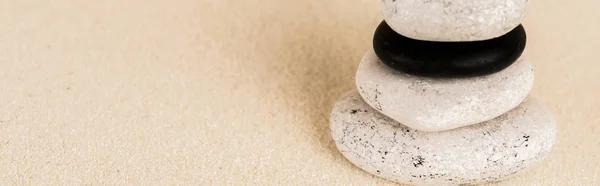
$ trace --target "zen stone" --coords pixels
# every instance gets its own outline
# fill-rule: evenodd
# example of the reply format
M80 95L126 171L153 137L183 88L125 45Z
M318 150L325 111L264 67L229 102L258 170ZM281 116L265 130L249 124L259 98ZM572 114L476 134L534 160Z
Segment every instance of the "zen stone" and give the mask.
M396 32L411 38L420 40L437 41L471 41L486 40L503 35L519 25L522 21L526 12L530 0L382 0L382 6L384 18Z
M335 105L331 113L330 124L332 137L341 153L351 162L367 172L386 179L406 184L417 185L445 185L476 184L499 181L522 173L539 164L551 151L556 139L556 125L553 116L541 103L533 99L527 99L520 106L501 116L492 120L479 124L441 132L425 132L414 130L399 123L373 109L365 103L359 94L355 92L351 92L340 99Z
M526 33L523 26L518 26L510 32L500 37L484 41L466 42L438 42L415 40L399 34L393 31L384 20L376 30L374 35L373 44L375 52L380 59L389 67L406 73L420 76L433 77L465 77L480 76L495 73L504 69L516 61L522 54L526 46Z
M501 115L519 105L527 96L532 88L534 80L534 72L531 64L522 58L504 70L490 75L467 78L430 78L411 75L394 70L383 64L371 50L364 55L356 75L356 84L361 95L369 105L391 118L411 128L424 131L442 131L483 122Z

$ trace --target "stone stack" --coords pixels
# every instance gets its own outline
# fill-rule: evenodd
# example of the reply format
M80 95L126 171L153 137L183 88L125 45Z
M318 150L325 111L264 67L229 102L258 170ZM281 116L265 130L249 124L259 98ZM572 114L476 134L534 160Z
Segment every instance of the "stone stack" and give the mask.
M549 154L556 140L556 122L549 110L539 101L529 95L534 81L532 64L523 55L526 43L525 28L520 24L528 4L527 0L382 0L384 20L375 31L372 50L365 54L357 70L356 79L357 90L346 94L335 104L330 117L332 136L339 150L348 160L367 172L389 180L412 185L448 185L475 184L499 181L524 172L537 165Z

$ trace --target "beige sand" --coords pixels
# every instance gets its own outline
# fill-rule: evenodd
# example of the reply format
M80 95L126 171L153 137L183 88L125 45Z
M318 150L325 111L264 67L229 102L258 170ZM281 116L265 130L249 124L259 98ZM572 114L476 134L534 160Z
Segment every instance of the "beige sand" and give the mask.
M393 183L375 177L353 166L337 151L329 133L328 116L336 100L344 93L355 88L354 76L361 57L371 46L372 33L382 18L378 0L333 1L311 0L298 1L276 0L128 0L78 0L0 0L0 181L0 185L80 185L84 184L103 185L389 185ZM545 0L530 2L531 9L524 22L529 35L527 53L534 66L536 79L532 95L541 100L556 115L559 127L557 144L545 163L528 174L499 184L507 185L600 185L600 180L600 96L600 66L598 58L600 43L600 0Z

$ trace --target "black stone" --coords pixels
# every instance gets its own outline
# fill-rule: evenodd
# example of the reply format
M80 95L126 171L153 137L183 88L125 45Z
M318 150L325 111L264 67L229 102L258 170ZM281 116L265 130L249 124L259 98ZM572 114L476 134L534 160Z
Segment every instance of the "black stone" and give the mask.
M490 40L463 42L440 42L417 40L406 37L399 34L392 30L384 20L378 27L375 32L373 42L374 51L381 61L389 67L393 69L417 76L432 77L470 77L488 75L503 70L515 62L521 55L525 48L526 42L526 33L522 25L520 25L505 35Z

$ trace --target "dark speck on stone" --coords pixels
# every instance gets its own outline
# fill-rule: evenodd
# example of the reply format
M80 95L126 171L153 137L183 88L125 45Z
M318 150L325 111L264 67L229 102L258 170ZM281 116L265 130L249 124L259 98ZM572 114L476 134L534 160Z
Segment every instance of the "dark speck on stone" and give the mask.
M420 156L415 157L411 158L413 159L413 165L414 167L418 167L423 166L424 160L424 158Z

